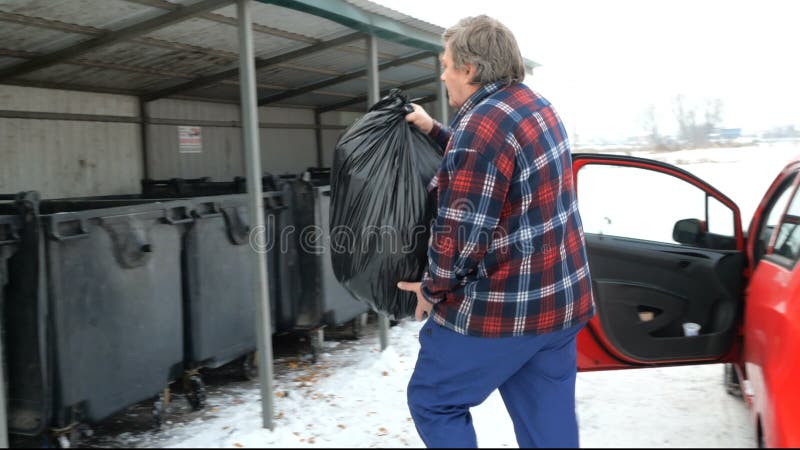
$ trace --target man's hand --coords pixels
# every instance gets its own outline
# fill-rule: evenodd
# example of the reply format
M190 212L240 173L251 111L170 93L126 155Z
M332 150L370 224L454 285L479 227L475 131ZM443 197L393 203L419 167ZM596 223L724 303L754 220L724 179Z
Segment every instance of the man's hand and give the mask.
M405 116L406 121L407 121L418 127L421 131L427 134L431 131L434 125L434 121L426 111L420 106L416 104L411 104L414 110L413 112L409 113Z
M415 319L419 321L423 320L429 316L434 305L426 300L421 291L421 282L398 282L397 287L404 291L415 292L417 299L417 305L415 313Z

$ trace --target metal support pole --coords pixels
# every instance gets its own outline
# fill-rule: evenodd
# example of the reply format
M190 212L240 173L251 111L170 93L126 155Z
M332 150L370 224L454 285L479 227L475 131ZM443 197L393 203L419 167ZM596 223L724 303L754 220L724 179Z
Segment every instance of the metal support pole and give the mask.
M446 126L449 122L449 112L447 91L444 82L439 81L437 88L437 92L438 102L437 100L438 109L437 114L440 122ZM441 76L442 70L441 60L437 56L436 61L436 71L438 76Z
M320 168L324 167L323 164L323 146L321 113L319 111L315 111L314 115L315 123L315 135L316 143L317 163L317 167Z
M6 393L5 368L5 363L0 368L0 448L9 448L8 432L7 425ZM2 333L0 333L0 355L5 355L3 341Z
M140 114L140 133L142 154L143 172L142 179L149 179L149 165L148 142L148 129L149 123L147 111L147 102L141 97L139 98Z
M265 233L265 229L261 176L262 178L259 134L257 100L251 18L252 0L237 0L239 23L240 75L241 108L249 209L249 215L252 228L256 233ZM256 323L257 337L257 353L262 406L262 418L263 428L273 429L273 357L272 353L270 305L267 274L267 262L264 252L254 248L252 253L253 265L256 269L254 301L257 305Z
M376 38L371 35L367 37L367 76L368 86L367 84L368 109L380 99L380 87L378 61L378 47Z
M378 47L376 38L371 35L367 37L367 54L368 58L367 65L367 81L368 79L367 94L368 99L367 106L368 109L380 99L380 90L378 60ZM385 315L378 313L378 328L381 351L385 350L388 346L388 340L389 320Z

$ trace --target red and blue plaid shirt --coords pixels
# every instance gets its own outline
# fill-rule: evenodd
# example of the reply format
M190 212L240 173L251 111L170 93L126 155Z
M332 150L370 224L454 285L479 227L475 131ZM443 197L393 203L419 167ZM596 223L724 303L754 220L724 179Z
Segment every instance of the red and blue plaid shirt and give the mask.
M430 134L445 150L444 159L429 188L437 190L438 212L433 224L428 253L429 266L422 279L422 294L434 304L433 319L438 323L461 334L489 337L500 337L547 333L586 323L595 314L584 237L575 194L570 151L565 129L549 102L520 83L508 86L492 83L483 86L468 99L451 122L452 132L436 123Z

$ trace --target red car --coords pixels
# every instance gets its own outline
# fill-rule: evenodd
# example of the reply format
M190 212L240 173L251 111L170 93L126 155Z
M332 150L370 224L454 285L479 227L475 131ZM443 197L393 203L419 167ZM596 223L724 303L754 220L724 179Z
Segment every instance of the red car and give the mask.
M632 157L590 154L573 154L573 172L577 182L578 201L584 226L598 314L578 336L578 365L580 371L652 367L688 364L728 363L725 373L730 393L736 389L738 379L750 410L759 445L770 447L800 447L800 289L800 274L795 266L800 254L800 160L790 163L779 174L760 203L745 235L738 206L721 192L685 170L657 161ZM700 325L699 333L690 336L687 331L691 323Z

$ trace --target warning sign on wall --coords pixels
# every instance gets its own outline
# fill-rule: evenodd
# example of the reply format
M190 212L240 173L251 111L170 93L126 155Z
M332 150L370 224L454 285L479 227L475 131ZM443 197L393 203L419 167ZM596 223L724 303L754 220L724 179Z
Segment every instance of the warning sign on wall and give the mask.
M179 150L180 153L202 153L202 128L198 126L178 126Z

